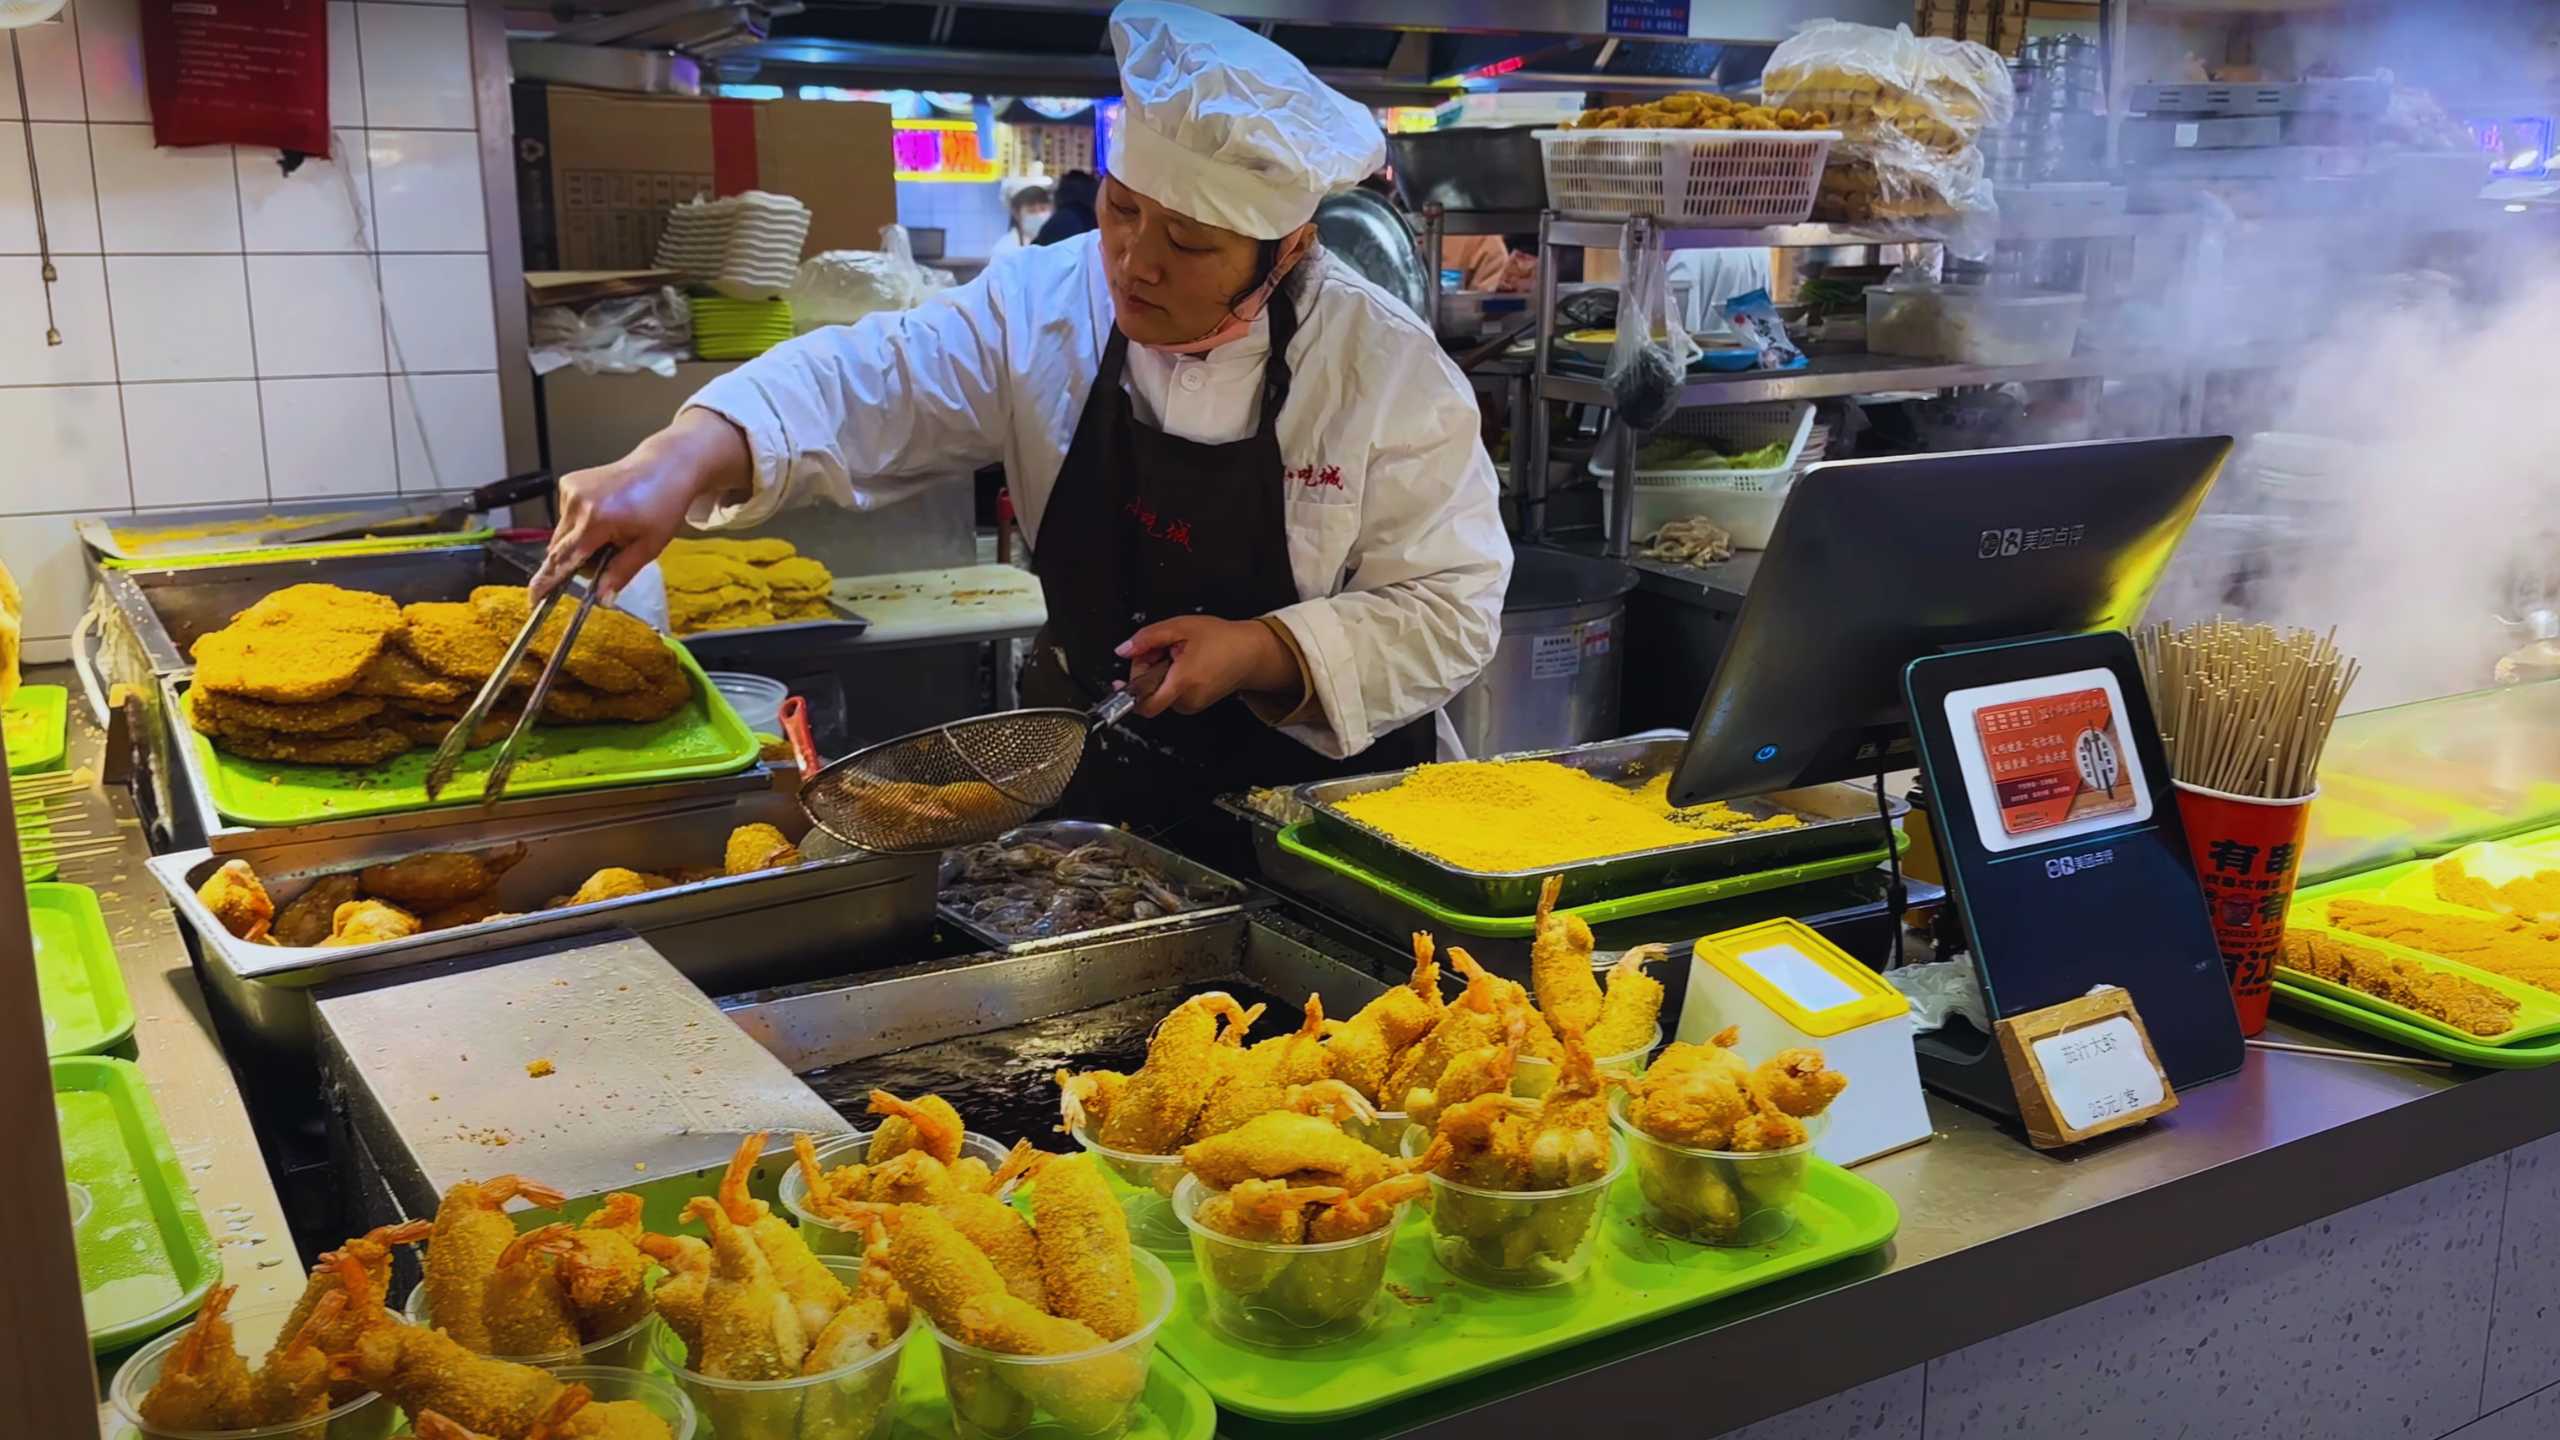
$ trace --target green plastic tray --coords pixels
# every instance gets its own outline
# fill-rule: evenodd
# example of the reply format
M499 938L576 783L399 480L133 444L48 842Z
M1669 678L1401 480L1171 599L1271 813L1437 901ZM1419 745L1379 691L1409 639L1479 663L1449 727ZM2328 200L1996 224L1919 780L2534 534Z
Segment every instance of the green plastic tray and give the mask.
M136 1022L95 892L82 885L39 883L26 886L41 1006L50 1056L57 1058L98 1053L124 1042L132 1033Z
M62 769L67 754L67 688L57 685L23 685L0 712L0 732L5 732L5 749L8 768L12 775L34 774Z
M1886 850L1879 848L1792 866L1730 876L1577 906L1562 912L1579 916L1592 926L1666 912L1858 872L1886 862ZM1371 890L1429 919L1437 929L1472 935L1525 940L1534 936L1535 916L1487 917L1450 911L1435 900L1347 859L1319 848L1307 838L1308 821L1282 828L1276 841L1285 852ZM1897 831L1893 840L1898 850L1908 846L1908 837Z
M192 1314L220 1276L219 1257L137 1066L116 1058L85 1056L51 1061L53 1091L67 1177L86 1192L91 1212L74 1229L92 1350L102 1354L141 1342Z
M2427 1054L2478 1067L2496 1069L2534 1068L2560 1061L2560 1037L2503 1046L2486 1045L2413 1024L2364 1005L2306 989L2279 970L2272 987L2276 1001Z
M511 796L526 796L618 785L722 775L748 768L760 756L760 744L683 646L669 645L694 682L695 697L679 712L655 723L544 726L535 730L507 790ZM380 765L361 767L306 765L241 758L217 751L208 738L189 730L185 736L206 776L217 812L231 823L253 826L286 826L476 802L496 746L471 750L439 801L428 801L423 782L434 751L420 746Z
M1151 1368L1141 1410L1124 1440L1211 1440L1216 1431L1217 1410L1208 1391L1167 1357L1161 1340ZM920 1325L900 1358L899 1414L891 1433L898 1440L950 1440L955 1430L944 1388L938 1347ZM1169 1336L1185 1319L1178 1311L1159 1334ZM1037 1435L1050 1434L1044 1427Z
M254 563L299 561L484 543L494 538L494 531L485 527L461 531L374 537L312 543L249 547L215 551L142 555L133 557L101 556L101 564L108 569L175 570ZM315 523L313 519L294 519L290 523L297 526Z
M1693 1245L1663 1236L1642 1222L1640 1193L1632 1173L1616 1184L1592 1269L1575 1285L1542 1291L1503 1291L1460 1281L1441 1269L1431 1253L1429 1220L1417 1206L1409 1210L1388 1264L1387 1293L1375 1324L1355 1339L1295 1352L1267 1350L1230 1339L1210 1326L1197 1266L1176 1257L1177 1313L1160 1342L1223 1408L1257 1419L1307 1424L1339 1420L1879 1248L1897 1233L1898 1209L1885 1191L1829 1163L1815 1161L1799 1199L1794 1232L1766 1247L1729 1250Z

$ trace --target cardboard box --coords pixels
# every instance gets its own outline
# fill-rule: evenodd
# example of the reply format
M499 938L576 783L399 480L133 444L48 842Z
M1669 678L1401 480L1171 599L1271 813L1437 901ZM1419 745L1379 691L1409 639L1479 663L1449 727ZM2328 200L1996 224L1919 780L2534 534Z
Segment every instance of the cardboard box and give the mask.
M873 102L749 101L605 92L524 80L513 86L519 198L526 270L638 269L652 264L667 210L693 197L757 189L794 196L812 212L806 251L878 248L880 228L897 220L889 109Z

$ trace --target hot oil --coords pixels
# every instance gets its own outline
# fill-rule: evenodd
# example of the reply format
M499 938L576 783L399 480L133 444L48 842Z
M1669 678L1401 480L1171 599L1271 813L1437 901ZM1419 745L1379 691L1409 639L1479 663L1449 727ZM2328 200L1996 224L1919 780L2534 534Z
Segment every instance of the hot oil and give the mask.
M1026 1137L1045 1148L1064 1151L1073 1145L1059 1129L1058 1070L1108 1069L1131 1073L1142 1065L1149 1036L1165 1014L1190 997L1211 990L1225 991L1246 1007L1267 1006L1248 1039L1266 1039L1297 1027L1305 997L1289 1001L1236 977L1146 992L1099 1006L810 1071L799 1077L852 1124L865 1128L878 1123L867 1114L869 1092L876 1087L906 1097L935 1092L951 1103L972 1130L1007 1143Z

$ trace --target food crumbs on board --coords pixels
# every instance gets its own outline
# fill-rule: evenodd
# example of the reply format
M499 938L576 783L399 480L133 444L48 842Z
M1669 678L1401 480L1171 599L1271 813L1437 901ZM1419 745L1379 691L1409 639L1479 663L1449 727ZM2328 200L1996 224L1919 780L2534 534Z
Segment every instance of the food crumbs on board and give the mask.
M647 1167L645 1162L634 1162L632 1168L637 1173L645 1173Z
M537 1058L527 1063L525 1069L529 1078L544 1078L556 1074L556 1067L549 1058Z

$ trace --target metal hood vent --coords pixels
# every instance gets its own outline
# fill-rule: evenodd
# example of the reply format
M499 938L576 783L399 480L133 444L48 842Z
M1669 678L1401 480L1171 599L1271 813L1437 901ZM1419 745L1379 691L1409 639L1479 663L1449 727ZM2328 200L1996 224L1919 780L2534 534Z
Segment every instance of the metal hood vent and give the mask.
M554 42L577 45L662 50L706 61L763 44L771 38L776 18L799 15L805 8L803 0L652 0L642 4L562 25L547 37Z

